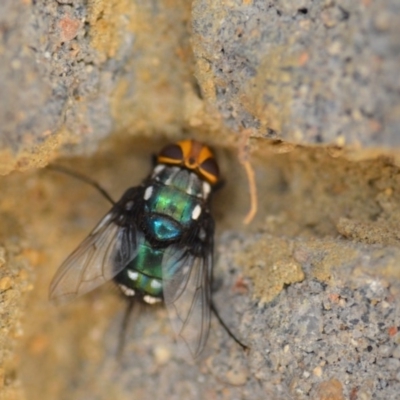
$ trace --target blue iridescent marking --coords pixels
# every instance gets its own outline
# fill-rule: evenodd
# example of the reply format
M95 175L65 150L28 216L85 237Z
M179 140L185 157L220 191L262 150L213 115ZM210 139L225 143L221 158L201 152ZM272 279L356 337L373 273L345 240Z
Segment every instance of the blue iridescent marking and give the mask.
M170 240L178 238L182 232L180 225L174 221L168 218L160 216L159 214L148 219L147 224L149 229L156 239L161 240Z

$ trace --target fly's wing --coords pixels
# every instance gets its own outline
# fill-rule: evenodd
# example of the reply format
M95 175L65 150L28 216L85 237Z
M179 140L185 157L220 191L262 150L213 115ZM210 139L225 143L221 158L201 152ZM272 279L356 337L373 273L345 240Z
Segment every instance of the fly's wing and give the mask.
M174 244L168 247L165 251L162 264L163 278L163 294L170 321L177 336L185 342L189 349L192 356L196 357L200 354L206 343L209 331L211 306L210 297L210 292L213 262L213 240L214 226L212 218L208 215L202 225L203 232L202 237L193 238L189 244Z
M121 199L99 223L91 233L63 263L58 270L50 285L50 299L58 303L67 302L92 290L110 280L120 272L137 254L138 243L142 235L138 230L132 217L134 208L137 207L137 188L130 188Z

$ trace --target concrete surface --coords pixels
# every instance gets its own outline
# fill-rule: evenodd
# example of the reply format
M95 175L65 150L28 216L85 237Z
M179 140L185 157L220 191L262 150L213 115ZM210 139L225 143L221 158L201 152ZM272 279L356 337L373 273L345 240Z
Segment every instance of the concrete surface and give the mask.
M399 126L399 6L396 0L353 2L349 0L307 1L163 1L41 0L3 1L0 7L0 150L1 154L0 241L0 398L5 400L66 399L288 399L400 399L400 257L398 228L400 221ZM125 305L112 283L60 309L48 303L48 285L58 266L110 207L96 191L77 180L40 168L55 161L95 178L116 198L147 175L151 167L151 156L166 142L193 136L215 147L226 185L216 194L214 212L217 225L214 299L225 321L250 350L244 353L213 318L208 346L198 360L188 363L182 359L163 308L145 309L133 316L127 329L123 357L116 357ZM249 206L248 183L237 150L246 150L256 177L259 203L257 217L248 227L242 222Z

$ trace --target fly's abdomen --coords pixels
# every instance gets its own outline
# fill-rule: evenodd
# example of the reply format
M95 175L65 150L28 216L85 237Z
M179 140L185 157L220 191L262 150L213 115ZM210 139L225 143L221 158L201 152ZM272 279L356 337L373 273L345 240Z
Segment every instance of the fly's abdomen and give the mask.
M162 298L162 271L161 266L163 255L164 254L162 249L155 249L151 247L149 243L145 242L139 246L139 249L137 257L129 263L125 269L117 275L116 280L126 295L133 296L138 292L143 295L148 295L157 298Z
M148 276L136 270L132 270L128 268L126 272L127 276L131 283L132 289L135 290L135 289L144 294L149 295L153 297L160 298L162 297L162 283L161 279L156 278Z

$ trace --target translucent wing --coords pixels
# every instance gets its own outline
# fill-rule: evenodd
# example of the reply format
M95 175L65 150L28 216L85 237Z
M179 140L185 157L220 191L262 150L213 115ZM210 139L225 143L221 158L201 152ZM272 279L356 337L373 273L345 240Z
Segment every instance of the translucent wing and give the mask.
M209 331L211 306L210 299L210 291L213 261L213 224L210 216L209 230L203 243L199 239L193 243L193 246L183 246L179 244L175 244L168 247L164 254L162 266L163 270L163 291L164 299L172 326L176 333L187 345L193 357L199 356L206 343Z
M134 203L132 198L133 190L131 188L100 222L91 233L63 263L58 270L50 285L50 299L58 303L69 301L90 291L110 280L122 270L137 254L138 242L142 236L138 231L131 216Z

